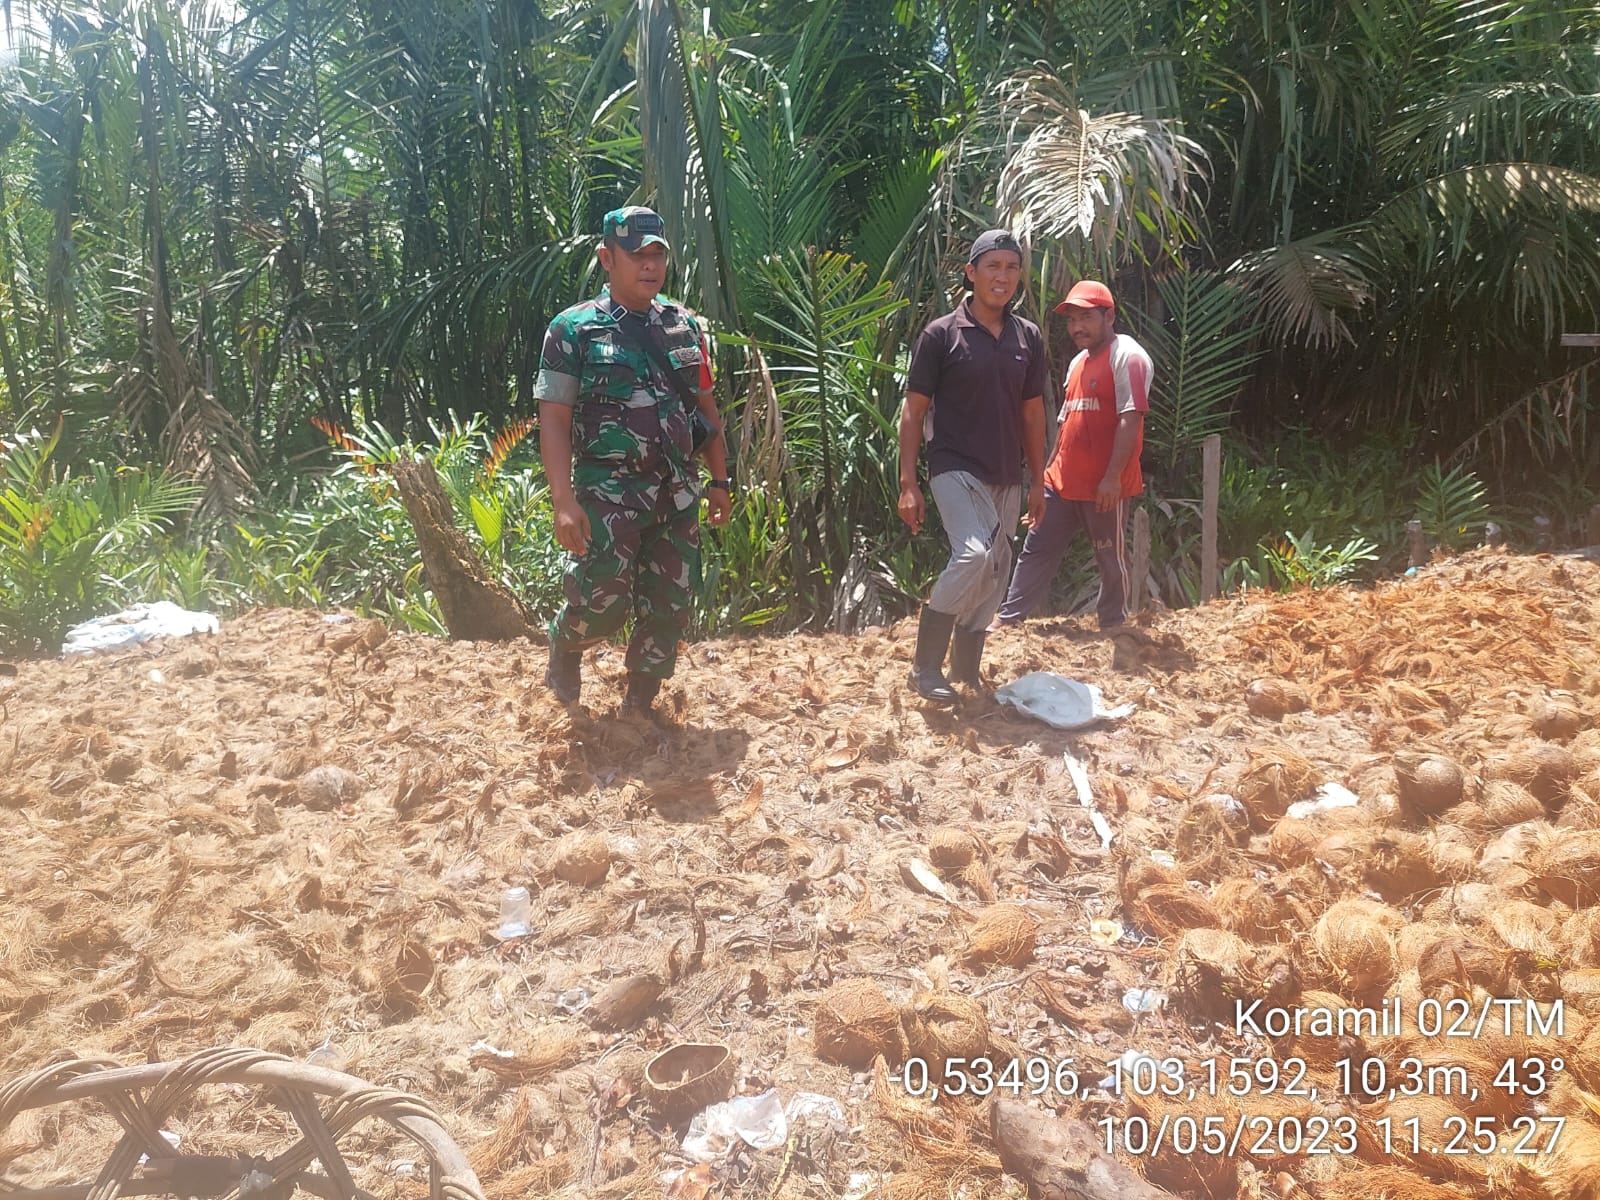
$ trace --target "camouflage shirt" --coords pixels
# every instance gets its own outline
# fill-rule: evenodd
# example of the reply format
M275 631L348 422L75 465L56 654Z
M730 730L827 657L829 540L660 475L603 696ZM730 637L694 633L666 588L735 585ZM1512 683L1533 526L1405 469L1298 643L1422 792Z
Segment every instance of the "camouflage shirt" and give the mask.
M643 348L619 333L619 323L629 321L635 341L653 335L692 393L710 389L711 378L703 333L696 317L686 307L669 300L654 300L648 314L631 313L612 299L607 288L600 296L567 309L552 319L545 337L534 397L539 401L573 406L572 443L574 488L629 507L653 508L665 487L679 511L694 505L699 497L698 473L693 462L689 414L677 389L662 376Z

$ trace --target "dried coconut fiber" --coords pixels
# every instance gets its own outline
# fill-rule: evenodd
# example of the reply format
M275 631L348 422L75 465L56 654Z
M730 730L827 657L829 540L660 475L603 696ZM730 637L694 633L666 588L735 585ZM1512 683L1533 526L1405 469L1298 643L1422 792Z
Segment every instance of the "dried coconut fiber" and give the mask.
M902 1017L910 1053L934 1066L952 1059L971 1060L983 1056L990 1047L990 1032L986 1009L980 1001L953 993L939 993L918 1000L903 1011Z
M1538 886L1544 893L1575 909L1588 908L1600 901L1600 831L1562 831L1545 838L1536 851L1531 867Z
M1440 882L1458 883L1467 881L1476 875L1481 840L1467 829L1456 825L1438 825L1423 840L1423 850L1430 868ZM1452 818L1456 814L1463 805L1452 811Z
M1390 932L1402 923L1398 914L1383 905L1360 899L1347 899L1335 903L1324 913L1312 930L1311 944L1331 983L1341 992L1358 999L1365 999L1381 993L1393 980L1398 966Z
M1570 965L1577 967L1600 967L1600 908L1588 908L1571 913L1564 921L1561 930L1560 941Z
M1018 905L1000 904L987 907L979 915L971 933L966 955L967 962L977 965L1021 966L1033 957L1039 925L1039 921Z
M1187 930L1201 928L1222 928L1222 920L1216 908L1209 899L1185 885L1166 884L1146 889L1137 895L1129 907L1130 916L1138 927L1153 936L1164 939L1176 936Z
M845 979L830 986L818 1000L813 1020L816 1055L823 1060L858 1068L869 1067L880 1054L892 1066L905 1058L905 1042L898 1012L879 988L867 979Z
M1580 968L1563 972L1560 977L1561 992L1565 1004L1588 1016L1600 1016L1600 969Z
M1521 784L1508 779L1496 779L1485 782L1479 798L1485 827L1494 830L1503 829L1523 822L1540 819L1545 815L1543 806L1536 796Z
M1212 898L1213 904L1227 930L1253 943L1274 943L1288 940L1309 925L1309 910L1302 904L1296 904L1253 878L1239 876L1225 879L1218 884Z
M1232 1017L1235 999L1248 999L1251 990L1247 976L1253 957L1252 948L1239 936L1221 929L1202 928L1186 931L1177 943L1171 962L1171 986L1174 997L1185 1012L1201 1020L1224 1021Z
M1579 764L1572 752L1563 746L1548 742L1536 742L1495 760L1486 766L1485 775L1491 779L1502 779L1524 786L1551 812L1565 801L1567 788L1579 774Z
M1251 762L1240 778L1234 792L1249 814L1253 826L1264 830L1285 814L1290 805L1307 797L1320 781L1320 773L1310 761L1284 746L1250 750Z
M1458 996L1468 996L1475 986L1496 995L1504 994L1509 986L1509 954L1463 932L1452 931L1421 950L1417 957L1416 966L1424 993L1433 997L1445 992Z

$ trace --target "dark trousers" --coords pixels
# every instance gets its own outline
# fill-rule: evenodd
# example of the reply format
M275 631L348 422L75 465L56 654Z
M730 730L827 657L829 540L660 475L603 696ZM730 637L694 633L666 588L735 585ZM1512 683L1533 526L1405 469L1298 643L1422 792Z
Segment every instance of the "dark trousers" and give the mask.
M1101 583L1097 612L1101 628L1120 624L1127 619L1127 607L1131 589L1131 575L1124 532L1127 501L1121 501L1110 511L1100 512L1093 501L1066 500L1047 488L1045 515L1040 523L1029 530L1008 592L996 618L1003 625L1022 621L1045 599L1068 546L1080 531L1089 537Z

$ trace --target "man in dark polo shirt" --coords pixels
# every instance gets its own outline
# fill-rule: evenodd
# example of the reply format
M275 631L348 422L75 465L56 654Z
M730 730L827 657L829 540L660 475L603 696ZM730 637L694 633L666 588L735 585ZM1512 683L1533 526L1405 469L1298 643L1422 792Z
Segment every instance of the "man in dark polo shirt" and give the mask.
M922 611L910 686L926 699L947 703L957 699L950 682L981 686L980 666L986 630L1003 596L1012 559L1011 540L1022 504L1026 460L1028 494L1026 523L1031 527L1044 513L1045 415L1043 400L1045 365L1040 328L1010 309L1024 270L1021 246L1007 230L990 230L974 240L964 271L971 294L956 310L929 323L915 342L899 429L900 517L917 533L926 513L916 470L925 424L931 409L928 467L930 485L952 552ZM949 681L942 672L947 651L952 662Z

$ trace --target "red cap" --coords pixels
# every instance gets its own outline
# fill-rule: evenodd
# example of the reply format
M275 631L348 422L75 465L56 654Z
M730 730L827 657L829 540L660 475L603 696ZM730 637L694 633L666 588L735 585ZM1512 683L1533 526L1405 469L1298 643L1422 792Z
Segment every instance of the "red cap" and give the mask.
M1115 304L1111 292L1103 283L1090 280L1083 280L1074 285L1064 300L1054 307L1053 312L1060 313L1069 307L1115 309Z

